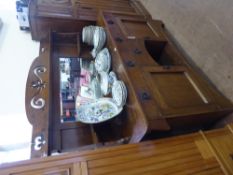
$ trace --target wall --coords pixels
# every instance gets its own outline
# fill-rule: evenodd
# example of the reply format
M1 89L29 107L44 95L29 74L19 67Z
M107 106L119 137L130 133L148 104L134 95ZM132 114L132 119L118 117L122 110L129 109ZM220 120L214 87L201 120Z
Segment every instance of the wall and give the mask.
M32 61L39 53L39 43L32 41L30 33L19 30L18 22L16 18L15 1L13 0L8 0L6 1L0 1L0 17L3 21L3 25L0 31L0 102L0 163L3 162L22 159L29 158L30 152L30 146L32 128L26 118L24 101L25 97L25 88L28 70Z

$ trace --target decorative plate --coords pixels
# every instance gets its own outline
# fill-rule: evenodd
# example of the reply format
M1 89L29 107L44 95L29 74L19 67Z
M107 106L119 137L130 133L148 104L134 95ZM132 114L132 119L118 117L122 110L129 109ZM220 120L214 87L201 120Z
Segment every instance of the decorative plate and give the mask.
M101 87L99 81L95 78L93 78L90 84L90 89L91 89L93 93L93 97L96 99L103 97L101 96L103 95L101 91Z
M109 85L109 77L107 73L105 72L99 72L100 81L100 85L103 96L104 94L105 96L109 94L110 90Z
M98 72L104 71L105 72L109 72L111 65L111 56L107 48L105 48L101 50L97 55L95 61L95 67Z
M125 105L127 97L127 90L125 85L122 81L118 80L117 80L113 82L112 89L112 97L114 101L117 105L122 107L123 106Z
M112 86L114 82L115 81L117 80L117 76L116 76L115 72L111 71L109 74L109 82Z
M111 98L101 98L93 102L82 105L76 109L76 120L81 122L91 124L100 123L108 120L111 119L116 116L121 112L123 108L121 106L120 108L115 104Z

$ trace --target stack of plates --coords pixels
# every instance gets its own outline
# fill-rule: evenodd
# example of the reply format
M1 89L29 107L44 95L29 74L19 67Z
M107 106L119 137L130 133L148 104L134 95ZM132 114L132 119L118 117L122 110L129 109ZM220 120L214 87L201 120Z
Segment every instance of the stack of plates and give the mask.
M83 28L82 34L82 38L83 42L89 45L93 45L94 47L91 53L94 58L95 58L99 51L104 47L106 40L106 35L105 31L103 27L95 26L87 26Z
M95 58L98 52L104 47L106 40L106 34L104 28L100 27L96 27L95 30L93 38L93 42L94 48L91 53L94 58Z
M87 26L83 28L82 34L82 38L83 42L89 45L93 45L93 40L95 29L97 27L93 26Z
M99 74L100 78L100 85L102 94L106 96L107 95L110 93L109 78L109 77L108 73L104 72L100 72Z
M117 105L117 106L121 107L125 105L127 97L127 90L125 85L124 82L117 80L118 81L114 81L112 88L112 97L114 101Z
M98 72L102 72L102 71L106 72L110 72L109 71L111 67L111 56L107 48L105 48L99 52L96 57L95 62L95 67Z

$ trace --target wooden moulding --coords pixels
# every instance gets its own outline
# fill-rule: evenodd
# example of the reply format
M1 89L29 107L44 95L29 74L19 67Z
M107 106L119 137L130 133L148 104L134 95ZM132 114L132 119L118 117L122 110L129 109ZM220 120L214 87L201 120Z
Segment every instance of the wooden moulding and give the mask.
M31 151L31 155L37 157L48 156L48 146L49 142L48 137L48 117L50 114L50 86L50 55L48 54L50 49L50 45L43 41L40 46L40 55L33 62L30 68L28 75L26 86L25 99L25 103L26 113L29 121L33 126L32 142Z
M143 4L138 0L130 0L130 3L133 8L134 6L134 8L138 14L142 15L143 16L147 19L152 19L151 15L144 6L145 5L141 5Z

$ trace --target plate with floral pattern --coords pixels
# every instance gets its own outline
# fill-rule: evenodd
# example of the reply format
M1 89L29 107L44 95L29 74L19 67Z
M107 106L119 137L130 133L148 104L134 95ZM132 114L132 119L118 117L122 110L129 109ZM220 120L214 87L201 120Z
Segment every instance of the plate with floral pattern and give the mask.
M84 123L91 124L100 123L108 120L113 118L119 114L122 110L123 109L122 107L118 107L111 98L99 98L99 99L93 102L87 103L76 108L76 120L81 122Z

